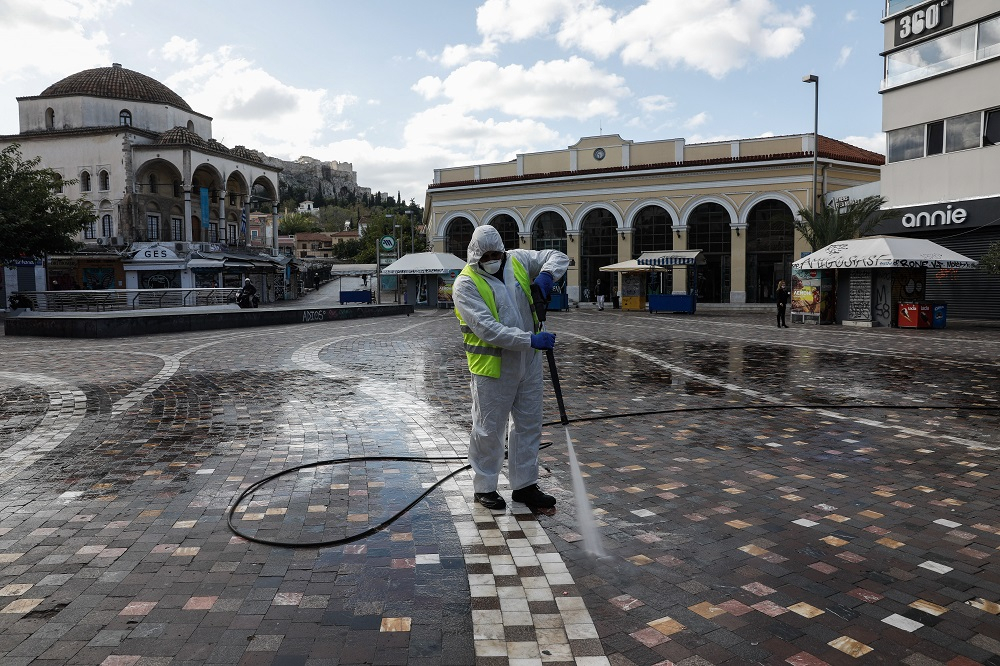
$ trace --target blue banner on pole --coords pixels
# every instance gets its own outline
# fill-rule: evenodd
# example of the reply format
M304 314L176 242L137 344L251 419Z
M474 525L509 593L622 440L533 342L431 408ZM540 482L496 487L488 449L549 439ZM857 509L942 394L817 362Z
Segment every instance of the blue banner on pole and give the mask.
M210 225L209 194L208 188L202 187L200 190L200 195L202 226L203 228L208 229Z

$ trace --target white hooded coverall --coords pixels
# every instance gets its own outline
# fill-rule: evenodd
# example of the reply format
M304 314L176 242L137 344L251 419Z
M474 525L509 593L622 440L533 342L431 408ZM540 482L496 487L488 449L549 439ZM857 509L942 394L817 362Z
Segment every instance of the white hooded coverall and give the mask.
M499 321L493 316L472 279L460 274L453 284L453 300L455 308L466 324L482 340L502 348L500 378L472 374L471 385L473 421L469 447L469 460L474 473L474 493L495 492L504 458L504 437L510 416L514 422L507 438L509 482L514 491L537 483L542 419L542 352L531 348L530 337L533 332L534 323L529 300L515 278L509 257L515 258L523 265L532 281L540 272L548 272L556 282L563 276L569 264L569 256L556 250L537 251L517 249L507 251L502 269L503 281L482 270L478 262L487 251L504 251L502 237L493 226L476 227L468 248L468 265L484 278L493 291Z

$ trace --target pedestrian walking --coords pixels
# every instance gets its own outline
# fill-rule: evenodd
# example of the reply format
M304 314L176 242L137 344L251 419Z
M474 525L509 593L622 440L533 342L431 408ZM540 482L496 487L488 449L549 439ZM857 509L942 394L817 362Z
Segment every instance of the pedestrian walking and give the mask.
M775 293L775 299L777 306L777 327L788 327L785 320L786 316L786 309L789 299L789 293L786 288L786 284L783 280L778 282L777 289Z
M569 264L569 256L557 250L505 250L501 236L493 226L485 225L475 229L468 247L468 263L454 282L452 294L455 312L460 322L471 377L472 421L469 448L469 461L473 471L474 500L492 510L503 510L507 503L497 491L498 479L504 459L504 435L507 434L508 474L513 500L536 509L555 506L556 499L538 488L538 453L541 440L542 414L542 355L536 351L554 348L555 334L541 331L533 306L531 284L538 285L547 300L554 283L563 276Z
M597 302L598 310L603 311L608 288L599 278L595 285L595 291Z

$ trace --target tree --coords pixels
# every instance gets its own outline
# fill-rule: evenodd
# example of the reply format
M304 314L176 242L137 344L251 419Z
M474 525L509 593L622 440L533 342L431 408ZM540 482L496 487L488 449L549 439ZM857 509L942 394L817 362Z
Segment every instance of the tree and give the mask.
M297 233L319 231L319 222L314 216L303 213L290 213L281 217L279 224L279 235L292 235Z
M985 254L979 260L979 267L993 274L1000 274L1000 242L993 242L990 246Z
M875 194L864 198L852 201L841 207L826 206L825 200L815 214L807 209L799 209L800 219L794 222L795 228L809 244L814 252L834 242L856 238L867 234L882 220L889 216L891 212L880 210L887 200Z
M56 171L46 168L36 170L41 158L23 160L19 144L13 144L0 151L0 264L20 259L37 259L49 254L72 252L80 245L73 237L95 220L93 206L83 199L72 201L60 193L63 186L77 181L64 181Z

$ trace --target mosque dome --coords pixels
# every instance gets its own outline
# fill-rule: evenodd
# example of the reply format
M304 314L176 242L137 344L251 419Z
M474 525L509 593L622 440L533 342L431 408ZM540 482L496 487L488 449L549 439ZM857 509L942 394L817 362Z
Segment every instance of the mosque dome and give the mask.
M89 96L169 105L186 111L193 112L190 106L178 95L163 84L146 75L124 68L117 62L110 67L90 69L69 76L47 87L38 97Z

